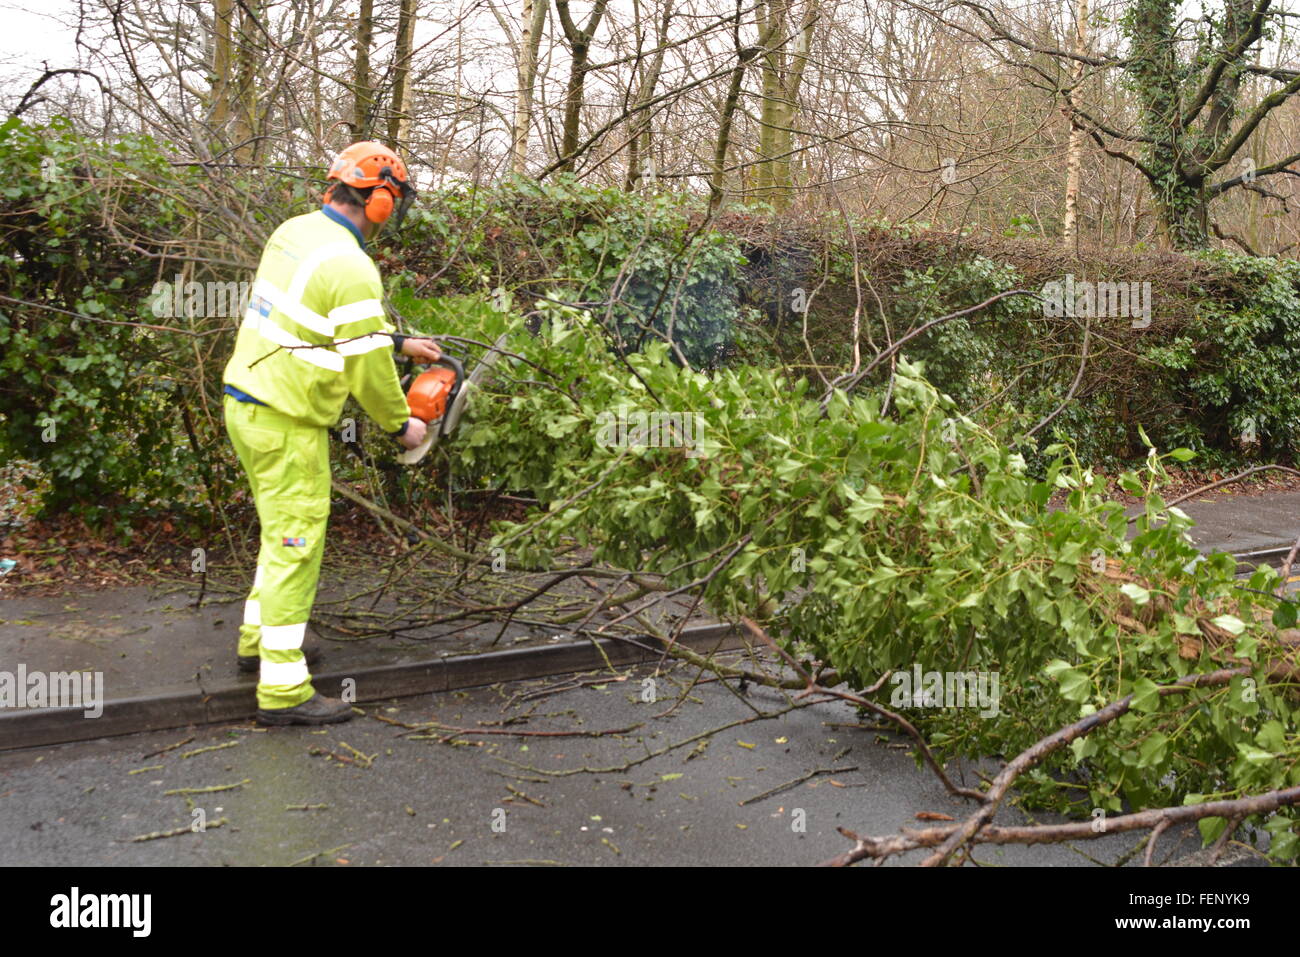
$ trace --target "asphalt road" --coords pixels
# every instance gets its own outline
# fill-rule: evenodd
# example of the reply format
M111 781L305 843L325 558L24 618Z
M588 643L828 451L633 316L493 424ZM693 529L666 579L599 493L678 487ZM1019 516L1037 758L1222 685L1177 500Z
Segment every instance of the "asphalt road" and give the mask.
M865 834L887 834L917 824L918 811L962 816L968 809L916 763L899 735L863 725L847 705L807 702L793 711L781 691L751 686L745 694L711 680L681 696L693 674L681 668L643 683L654 671L647 665L617 681L605 676L569 676L370 705L352 722L323 729L256 729L251 723L160 732L0 754L0 864L11 865L669 865L810 865L849 848L837 825ZM993 865L1087 866L1116 860L1138 837L1113 835L1078 846L982 847L975 859ZM1193 836L1165 834L1159 855L1191 853L1200 844ZM402 727L433 721L444 727L430 738ZM511 733L447 735L446 727ZM135 837L180 829L179 835L136 842ZM1008 808L998 820L1021 823L1024 813ZM763 798L763 793L809 775L807 780ZM230 786L226 791L168 792ZM151 754L190 737L181 747Z

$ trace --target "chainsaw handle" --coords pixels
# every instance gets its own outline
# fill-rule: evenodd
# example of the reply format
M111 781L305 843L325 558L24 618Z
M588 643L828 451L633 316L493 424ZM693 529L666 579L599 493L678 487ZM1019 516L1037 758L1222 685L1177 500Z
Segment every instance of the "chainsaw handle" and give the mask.
M464 378L464 372L463 363L457 358L443 351L441 357L429 365L440 365L451 369L457 374L458 382L463 382Z

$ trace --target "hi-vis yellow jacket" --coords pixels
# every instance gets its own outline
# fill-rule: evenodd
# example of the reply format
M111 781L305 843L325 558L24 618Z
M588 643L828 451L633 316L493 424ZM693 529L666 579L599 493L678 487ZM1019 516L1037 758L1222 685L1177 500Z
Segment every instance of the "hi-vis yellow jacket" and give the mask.
M378 269L364 250L357 233L322 210L288 219L272 234L263 253L233 354L224 371L224 382L287 415L308 424L326 427L336 426L348 393L354 395L368 415L387 432L397 432L410 416L391 353L393 327L386 321L381 302L383 291Z

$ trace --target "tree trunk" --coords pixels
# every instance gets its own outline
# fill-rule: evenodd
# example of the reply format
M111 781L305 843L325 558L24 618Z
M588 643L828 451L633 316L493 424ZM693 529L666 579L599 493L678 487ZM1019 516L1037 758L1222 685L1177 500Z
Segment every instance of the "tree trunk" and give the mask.
M736 49L737 63L731 74L727 93L722 105L709 185L710 191L710 211L716 211L725 197L725 173L734 115L738 106L745 70L748 63L761 54L772 41L774 34L773 30L777 24L763 23L760 27L761 32L756 46Z
M760 23L762 32L773 39L764 53L761 74L761 97L759 124L759 142L755 174L754 189L759 200L775 203L776 173L774 162L779 146L777 125L779 112L778 104L782 95L781 75L784 65L784 55L781 42L784 38L784 26L787 4L786 0L768 0L763 5Z
M715 148L712 174L710 180L710 210L715 211L720 206L725 194L724 185L726 162L730 141L733 118L738 103L743 77L745 60L743 56L731 75L728 92L723 104Z
M629 122L628 164L625 181L626 189L633 189L644 172L643 168L650 154L652 138L650 117L646 115L647 105L653 97L661 73L667 46L667 34L673 11L672 0L664 0L664 9L656 30L656 49L638 88Z
M353 81L354 106L352 124L353 137L357 140L369 139L371 106L373 99L373 91L371 87L369 56L373 33L373 0L361 0L357 29L357 49L355 55Z
M521 32L517 56L517 91L512 136L512 169L515 174L522 175L526 169L529 136L533 120L533 102L539 49L550 0L525 0L521 16Z
M597 0L585 25L580 29L570 17L569 0L556 0L556 6L566 38L570 44L571 56L571 70L566 90L559 172L569 172L573 170L578 149L585 76L588 69L590 44L607 7L608 0Z
M215 141L223 143L227 133L226 127L231 113L232 25L234 10L234 0L214 0L214 40L212 90L210 121Z
M417 12L417 0L400 0L399 22L394 55L394 79L390 102L386 142L391 149L397 150L408 135L410 125L409 104L409 83L410 63Z
M1083 145L1085 133L1082 127L1073 121L1072 112L1067 158L1067 173L1062 234L1064 245L1073 248L1078 244L1077 213ZM1073 51L1076 55L1084 55L1088 41L1088 0L1078 0L1076 11L1076 26ZM1072 66L1071 94L1067 99L1067 107L1073 107L1079 92L1078 87L1085 72L1083 62L1075 61Z
M779 212L788 208L792 197L791 157L793 153L793 125L797 111L799 91L811 46L813 30L818 14L818 0L810 0L788 59L784 49L791 37L786 33L791 7L791 0L767 0L761 22L762 32L772 38L763 59L758 160L755 185L759 200L768 201Z
M1130 24L1133 45L1130 66L1141 108L1141 129L1151 144L1146 152L1146 175L1152 191L1153 205L1160 222L1162 243L1167 247L1182 250L1199 249L1208 244L1204 177L1188 171L1196 166L1182 121L1181 82L1180 70L1170 38L1174 35L1177 0L1135 0Z
M238 164L253 165L259 151L258 135L258 95L257 80L261 64L258 22L261 10L259 0L248 0L239 5L238 38L235 46L234 97L234 121L232 135L235 144L234 155Z

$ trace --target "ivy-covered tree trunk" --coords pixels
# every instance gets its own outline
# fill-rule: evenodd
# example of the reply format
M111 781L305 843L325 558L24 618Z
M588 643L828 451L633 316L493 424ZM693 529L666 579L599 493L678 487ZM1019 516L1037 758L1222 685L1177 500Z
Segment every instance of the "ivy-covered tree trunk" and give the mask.
M1237 185L1252 185L1255 175L1269 175L1283 169L1294 158L1210 185L1212 176L1231 162L1270 111L1300 89L1300 73L1276 72L1284 87L1254 103L1235 129L1243 77L1250 67L1270 14L1271 0L1226 0L1221 15L1210 17L1193 55L1185 60L1177 56L1182 22L1177 0L1136 0L1124 23L1132 48L1126 70L1141 107L1139 135L1131 138L1145 144L1142 161L1126 156L1146 177L1168 246L1185 251L1208 245L1210 226L1208 204L1214 197Z
M215 0L213 23L213 64L211 77L210 120L217 151L224 142L231 113L232 25L235 3L231 0Z
M776 210L782 211L790 205L792 191L791 160L794 149L794 123L798 105L799 92L810 49L819 4L814 0L809 3L797 32L793 37L789 54L785 53L786 26L791 16L791 0L768 0L760 22L763 33L771 39L762 59L762 101L760 110L758 162L755 175L755 188L758 199L770 202Z
M235 77L234 84L235 112L232 136L235 144L235 159L242 164L254 163L260 151L258 135L260 131L258 78L262 67L262 44L257 25L263 11L259 0L239 4L238 41L235 50Z
M1177 3L1172 0L1138 0L1130 13L1129 28L1133 45L1130 68L1130 77L1141 106L1141 134L1150 141L1146 151L1145 169L1163 232L1169 244L1177 248L1196 248L1205 245L1204 197L1198 183L1189 183L1184 174L1182 161L1187 147L1182 122L1177 58L1172 40Z
M1208 212L1202 182L1179 177L1171 170L1166 181L1158 183L1160 188L1154 198L1164 227L1166 244L1175 249L1186 251L1202 248L1208 245Z

